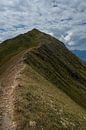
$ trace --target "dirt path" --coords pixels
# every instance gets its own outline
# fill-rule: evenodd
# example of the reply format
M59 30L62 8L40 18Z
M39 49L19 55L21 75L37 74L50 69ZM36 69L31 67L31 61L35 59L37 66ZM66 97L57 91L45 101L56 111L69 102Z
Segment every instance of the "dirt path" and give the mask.
M9 88L7 88L4 90L3 97L3 115L2 126L3 130L15 130L16 126L16 122L13 121L14 107L14 93L16 85L14 82L14 86L9 86Z
M23 62L21 61L23 61L22 57L23 53L21 54L19 54L11 59L8 63L9 68L8 66L6 71L5 69L4 75L3 73L2 77L0 74L0 87L4 89L0 89L1 90L0 93L0 130L15 130L16 128L16 122L14 120L14 109L15 93L15 88L17 87L18 83L16 79L17 79L17 77L19 74L23 66Z

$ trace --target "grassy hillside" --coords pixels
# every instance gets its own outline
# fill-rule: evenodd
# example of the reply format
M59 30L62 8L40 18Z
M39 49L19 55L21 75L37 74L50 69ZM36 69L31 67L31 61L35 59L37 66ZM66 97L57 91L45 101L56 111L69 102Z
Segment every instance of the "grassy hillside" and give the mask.
M13 130L70 130L85 130L86 126L86 64L81 62L80 60L67 49L63 43L53 37L50 36L35 29L25 34L20 35L15 38L7 40L0 45L0 92L1 104L0 110L1 116L0 120L1 120L1 128L2 130L6 129Z
M17 121L17 130L43 130L41 129L48 130L73 130L85 130L86 126L86 118L85 120L86 115L86 111L76 103L68 96L62 91L60 91L59 87L59 83L58 86L56 86L49 81L34 70L31 66L25 65L25 67L21 72L20 77L16 80L18 80L18 84L15 90L15 114L14 112L15 121ZM31 125L30 122L35 122L35 124Z
M28 49L32 47L34 47L38 45L39 44L35 42L40 38L40 34L41 36L42 34L38 32L38 31L34 29L32 32L29 32L23 35L23 34L20 35L12 39L7 40L1 44L0 45L0 67L5 63L13 56L15 56L15 54L21 53L20 52Z
M38 46L43 43L48 43L52 38L52 40L54 39L46 34L42 33L36 29L33 29L33 30L23 35L23 34L20 35L14 38L6 40L6 41L1 44L0 45L0 68L6 63L7 63L10 58L11 60L11 57L16 55L17 54L23 52L21 51L25 51L31 48ZM0 70L0 73L4 71L4 68ZM60 42L59 40L58 42Z
M53 41L52 43L42 44L41 47L36 48L28 52L25 61L28 64L39 73L49 81L58 87L63 91L69 95L72 99L81 105L86 108L86 66L82 63L80 62L78 58L77 58L62 45L60 45L57 43Z

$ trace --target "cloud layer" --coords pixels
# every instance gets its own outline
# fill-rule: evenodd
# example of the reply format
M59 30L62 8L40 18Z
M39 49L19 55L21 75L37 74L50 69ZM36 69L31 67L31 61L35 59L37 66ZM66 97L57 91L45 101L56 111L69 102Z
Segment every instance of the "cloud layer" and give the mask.
M71 0L73 1L65 0L0 0L0 41L13 37L21 33L23 33L33 28L37 28L50 34L53 35L61 40L71 49L86 49L86 0Z

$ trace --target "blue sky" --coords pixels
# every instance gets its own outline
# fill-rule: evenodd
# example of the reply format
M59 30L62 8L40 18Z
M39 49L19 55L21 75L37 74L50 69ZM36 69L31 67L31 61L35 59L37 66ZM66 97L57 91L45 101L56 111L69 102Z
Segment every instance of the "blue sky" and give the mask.
M71 49L75 49L86 50L86 0L71 0L73 1L67 0L0 0L0 41L4 41L4 40L15 36L21 33L27 32L33 28L37 28L56 37L65 43L67 47L68 47Z

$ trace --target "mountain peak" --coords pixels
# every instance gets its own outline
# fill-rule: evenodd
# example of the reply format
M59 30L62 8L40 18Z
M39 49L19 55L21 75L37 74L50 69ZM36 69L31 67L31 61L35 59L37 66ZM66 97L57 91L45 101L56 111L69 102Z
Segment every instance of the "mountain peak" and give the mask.
M31 34L29 33L36 34L43 33L41 31L35 28L34 28L28 32L26 33L28 33Z
M40 32L38 29L34 28L30 31L34 32L32 31L39 32Z

